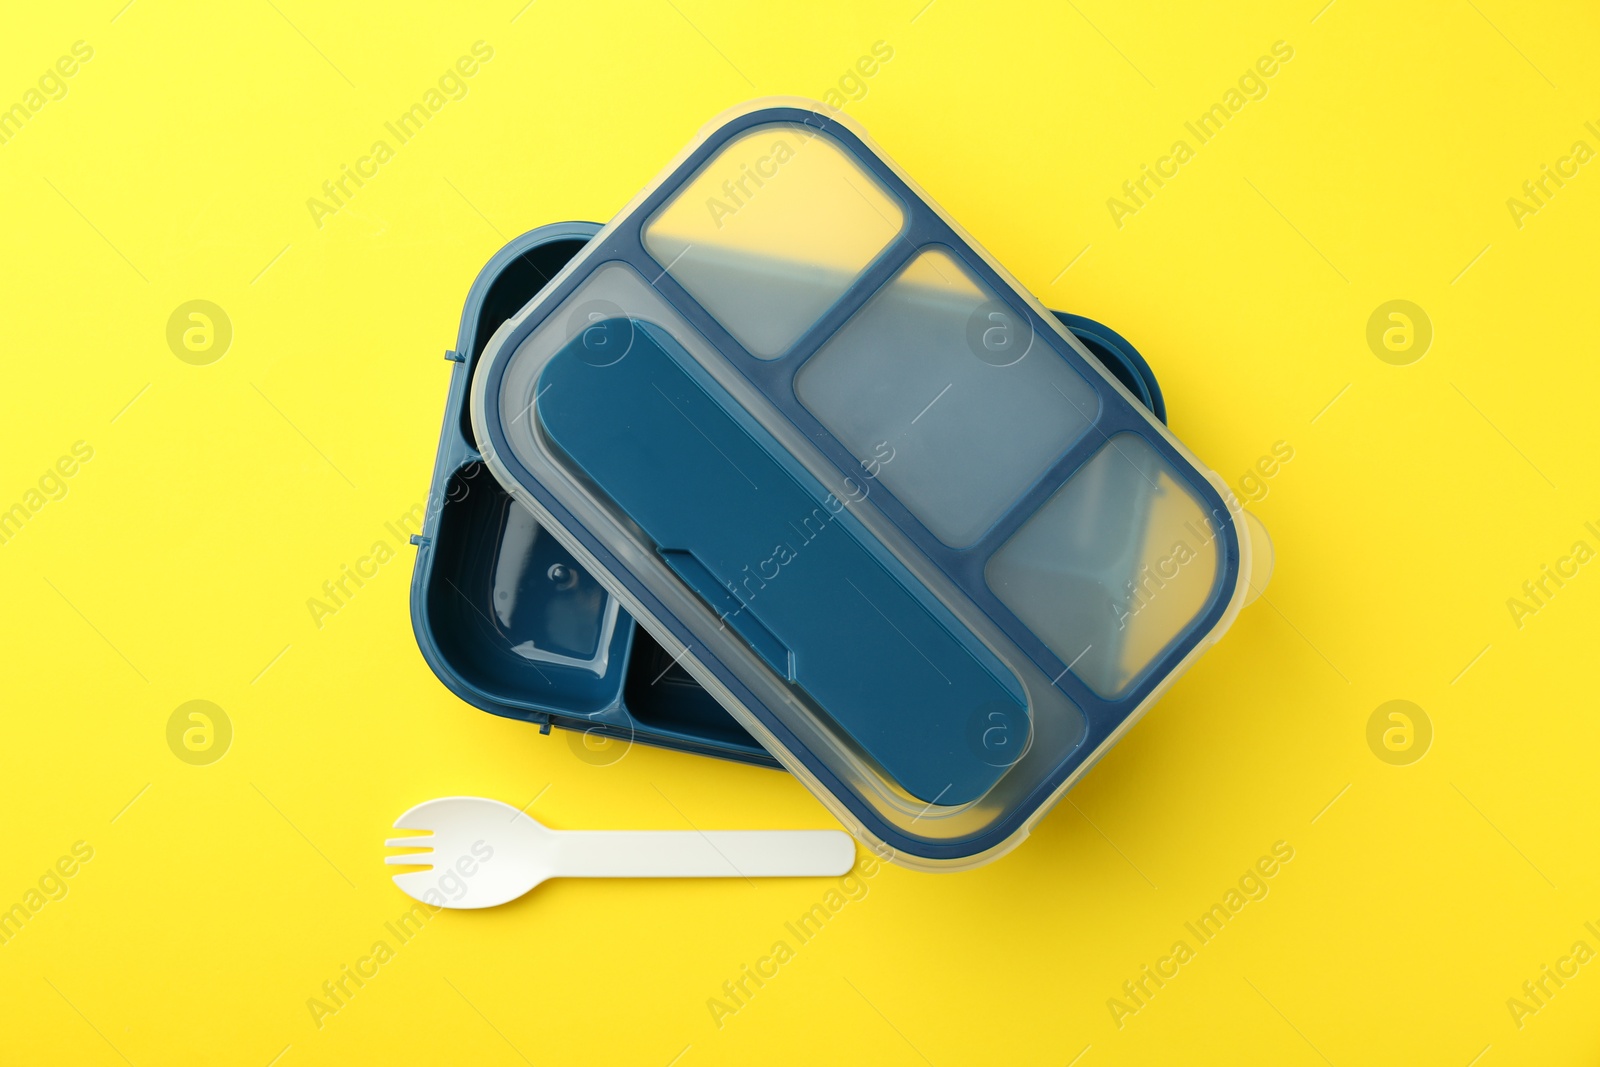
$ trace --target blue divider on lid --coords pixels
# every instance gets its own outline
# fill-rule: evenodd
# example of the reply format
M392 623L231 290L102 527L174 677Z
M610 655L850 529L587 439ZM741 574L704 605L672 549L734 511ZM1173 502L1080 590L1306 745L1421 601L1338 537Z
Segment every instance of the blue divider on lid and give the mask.
M552 441L645 533L676 572L787 681L824 711L899 785L923 801L957 805L983 796L1005 770L966 744L972 722L994 712L1019 725L1013 744L1027 745L1025 707L1016 678L897 561L871 540L842 502L804 474L750 420L736 421L734 407L662 328L642 323L627 343L625 358L609 358L623 343L590 344L589 337L618 323L598 322L549 361L539 379L539 420Z

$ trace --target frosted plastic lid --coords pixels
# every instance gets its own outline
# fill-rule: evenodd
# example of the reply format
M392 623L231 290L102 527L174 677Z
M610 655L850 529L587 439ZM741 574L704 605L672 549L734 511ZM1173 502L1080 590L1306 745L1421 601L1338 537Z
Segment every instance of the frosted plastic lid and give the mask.
M972 866L1008 849L1232 620L1247 595L1251 540L1223 485L1125 391L1067 331L891 164L852 123L808 101L761 100L717 119L488 344L472 384L472 426L490 470L775 755L860 835L911 867Z

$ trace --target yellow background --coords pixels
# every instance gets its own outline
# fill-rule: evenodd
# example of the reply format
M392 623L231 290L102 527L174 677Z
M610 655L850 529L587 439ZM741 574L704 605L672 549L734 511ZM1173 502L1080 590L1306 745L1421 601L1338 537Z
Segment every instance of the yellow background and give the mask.
M78 39L95 55L0 151L1 508L11 506L80 439L95 455L0 551L0 648L4 649L0 906L10 906L80 839L95 855L0 951L1 1059L21 1063L717 1063L778 1062L969 1063L1578 1064L1600 1054L1600 964L1591 963L1518 1028L1506 1002L1600 923L1594 687L1600 565L1590 564L1518 628L1505 602L1600 524L1594 318L1600 163L1590 163L1519 229L1505 202L1600 124L1594 7L1485 0L1128 6L1095 0L1002 12L971 0L791 6L693 1L382 4L104 2L13 7L0 34L0 105L16 100ZM895 51L848 109L943 206L1050 305L1096 317L1127 334L1158 370L1179 436L1234 484L1280 440L1295 450L1256 505L1279 550L1273 586L1017 852L976 872L934 876L887 868L719 1029L706 1006L825 892L828 882L554 883L497 911L440 914L319 1030L305 1004L408 906L381 864L387 826L416 801L459 792L501 797L557 827L814 827L832 821L787 775L638 747L610 767L579 761L564 738L470 709L438 684L415 649L408 612L409 546L319 630L305 603L426 494L461 303L476 272L506 239L549 220L610 218L713 114L761 93L822 95L880 39ZM495 57L344 209L317 228L305 204L480 38ZM1106 1004L1279 840L1296 851L1250 905L1119 1030ZM1121 229L1105 204L1281 39L1295 57ZM1435 328L1431 350L1409 367L1382 363L1365 342L1368 316L1391 298L1418 303ZM167 717L192 698L225 708L236 734L220 763L190 767L167 749ZM181 363L164 339L173 308L211 299L232 319L232 349L209 367ZM1368 717L1393 698L1420 705L1435 734L1420 762L1390 766L1367 746Z

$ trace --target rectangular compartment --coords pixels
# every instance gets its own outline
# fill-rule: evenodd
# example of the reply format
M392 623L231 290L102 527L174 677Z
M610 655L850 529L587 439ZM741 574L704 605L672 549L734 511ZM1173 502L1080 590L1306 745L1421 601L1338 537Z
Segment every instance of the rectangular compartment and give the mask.
M757 128L734 139L645 224L642 241L666 271L752 353L763 359L777 358L797 341L898 235L904 218L900 206L831 143L804 124L778 123Z
M1010 313L957 262L939 248L921 251L798 369L793 385L802 405L860 461L878 457L878 478L943 544L962 548L975 542L1089 428L1099 401L1085 378L1061 360L1028 359L1036 342L1025 320Z

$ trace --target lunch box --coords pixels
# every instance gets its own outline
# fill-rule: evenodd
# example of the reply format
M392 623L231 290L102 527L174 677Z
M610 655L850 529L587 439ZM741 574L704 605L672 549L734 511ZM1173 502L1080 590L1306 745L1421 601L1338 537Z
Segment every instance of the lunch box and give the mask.
M470 436L491 475L529 515L504 521L498 543L526 565L494 566L494 609L486 616L533 672L582 671L597 682L573 690L598 699L614 666L624 678L622 701L612 708L583 705L585 723L654 700L655 680L628 693L631 647L647 634L667 672L680 668L862 838L901 864L926 869L967 868L1005 853L1230 624L1266 576L1265 533L1127 386L916 188L849 120L806 101L764 100L718 118L523 308L492 329L469 376ZM534 596L555 585L562 607Z
M542 226L509 242L484 267L468 292L455 345L445 353L452 370L423 532L412 540L418 547L410 594L413 629L426 663L454 694L481 710L550 727L774 767L780 765L626 613L594 599L595 582L488 473L471 435L466 394L471 373L493 331L524 306L603 227L593 222L570 222ZM1142 356L1124 337L1090 318L1054 312L1125 386L1164 421L1165 405L1157 380ZM579 740L591 760L619 759L623 749Z

